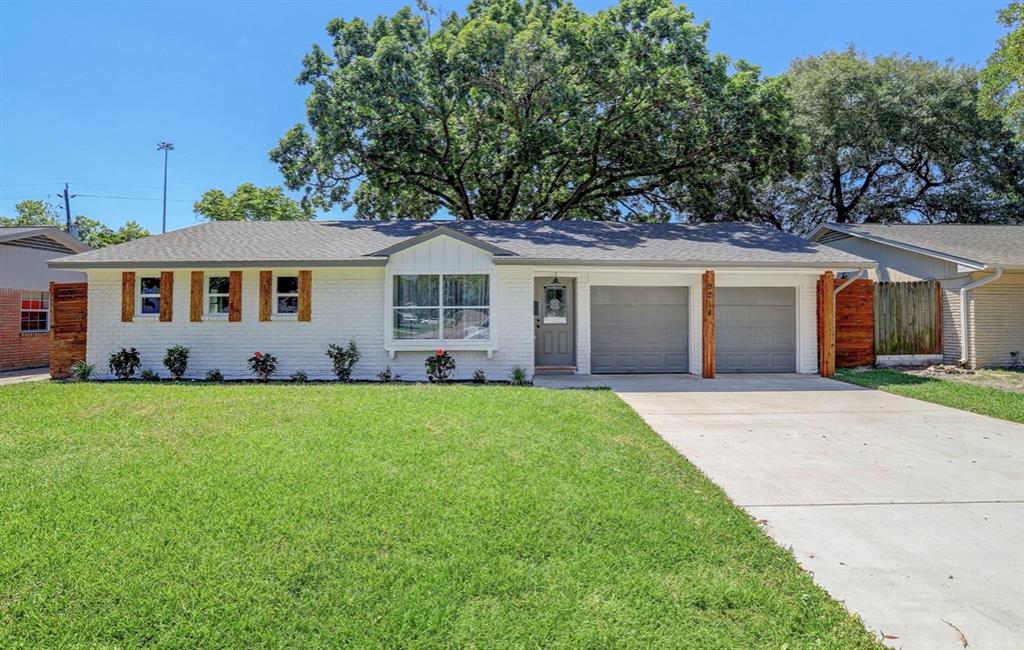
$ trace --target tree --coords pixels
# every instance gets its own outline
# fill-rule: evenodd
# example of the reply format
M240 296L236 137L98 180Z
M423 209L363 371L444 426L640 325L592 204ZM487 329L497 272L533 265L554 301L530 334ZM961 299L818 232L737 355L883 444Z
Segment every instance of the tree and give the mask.
M150 236L152 234L135 221L129 221L116 231L96 220L78 214L73 221L78 231L78 236L81 241L92 248L100 248Z
M78 215L74 218L73 223L78 232L78 238L87 245L93 248L99 248L140 238L150 236L150 232L134 221L129 221L116 231L98 221L82 215ZM15 206L17 217L0 217L0 226L49 226L63 229L65 225L58 210L48 202L41 200L25 200Z
M794 123L804 137L804 171L780 182L760 185L752 202L756 212L769 218L779 227L804 232L825 221L844 223L917 220L974 222L1020 221L1024 215L1019 199L1024 173L1020 148L999 120L980 116L977 110L977 74L974 69L897 56L870 59L852 49L794 61L785 75L794 108Z
M307 220L313 218L312 210L285 195L280 187L258 187L251 183L243 183L229 196L217 189L206 191L193 207L195 212L206 219L216 221L257 221L280 220Z
M626 0L590 16L563 0L474 0L464 15L450 14L435 23L436 14L421 4L422 17L407 8L369 24L359 19L330 21L326 30L333 42L329 51L315 45L306 57L297 83L310 86L306 125L293 126L271 153L291 189L304 189L307 201L320 208L356 206L356 218L429 218L443 210L460 219L664 219L682 213L697 215L698 198L717 194L722 213L729 213L739 181L781 176L793 167L797 138L786 118L787 101L781 84L766 81L755 66L709 54L706 44L708 26L695 24L691 13L669 0Z
M49 203L43 200L24 200L15 205L16 217L0 217L0 226L43 226L62 227L64 224L60 217L60 213Z
M1020 93L1024 82L1024 3L1015 1L998 13L998 21L1011 30L999 40L996 50L989 58L985 67L980 74L981 91L979 97L979 108L985 117L1000 117L1014 131L1019 139L1024 139L1024 96Z

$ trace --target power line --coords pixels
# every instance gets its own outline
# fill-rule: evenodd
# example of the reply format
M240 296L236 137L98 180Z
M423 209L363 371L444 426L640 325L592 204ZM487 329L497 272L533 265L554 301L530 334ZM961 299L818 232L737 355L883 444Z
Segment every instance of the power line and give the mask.
M78 194L77 197L100 198L107 199L128 200L151 201L161 201L163 200L160 198L122 196L102 195L86 194ZM167 201L180 202L194 202L192 199L172 199L168 198Z

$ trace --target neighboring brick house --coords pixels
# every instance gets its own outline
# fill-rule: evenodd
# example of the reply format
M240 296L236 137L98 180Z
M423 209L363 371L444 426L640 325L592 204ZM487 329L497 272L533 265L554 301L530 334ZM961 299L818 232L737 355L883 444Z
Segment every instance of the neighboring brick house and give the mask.
M1024 225L918 224L823 224L808 237L812 241L876 261L877 268L868 272L871 279L880 282L940 281L942 289L943 360L947 363L962 363L970 367L1006 367L1012 364L1011 351L1018 351L1024 356ZM962 313L961 304L966 299L968 306L967 314Z
M86 280L85 273L52 270L47 267L47 260L91 249L56 227L0 227L0 372L14 370L47 366L49 362L50 337L49 282L82 282Z

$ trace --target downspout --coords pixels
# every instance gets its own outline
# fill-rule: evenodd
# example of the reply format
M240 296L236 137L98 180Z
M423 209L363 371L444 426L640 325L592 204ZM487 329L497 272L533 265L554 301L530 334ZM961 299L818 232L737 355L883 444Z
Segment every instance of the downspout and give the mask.
M1004 270L1000 267L995 267L993 274L966 285L960 289L961 329L961 357L958 363L962 365L968 363L968 314L967 297L968 291L980 287L1000 278Z

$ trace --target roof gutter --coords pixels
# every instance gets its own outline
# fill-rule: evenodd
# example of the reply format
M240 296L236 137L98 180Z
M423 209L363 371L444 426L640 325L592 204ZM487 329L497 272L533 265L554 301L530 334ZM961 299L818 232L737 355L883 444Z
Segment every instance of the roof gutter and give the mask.
M968 363L968 320L967 297L969 291L976 288L983 286L1000 278L1004 270L1000 267L994 267L994 273L964 286L960 289L961 333L961 356L959 362L962 365Z

